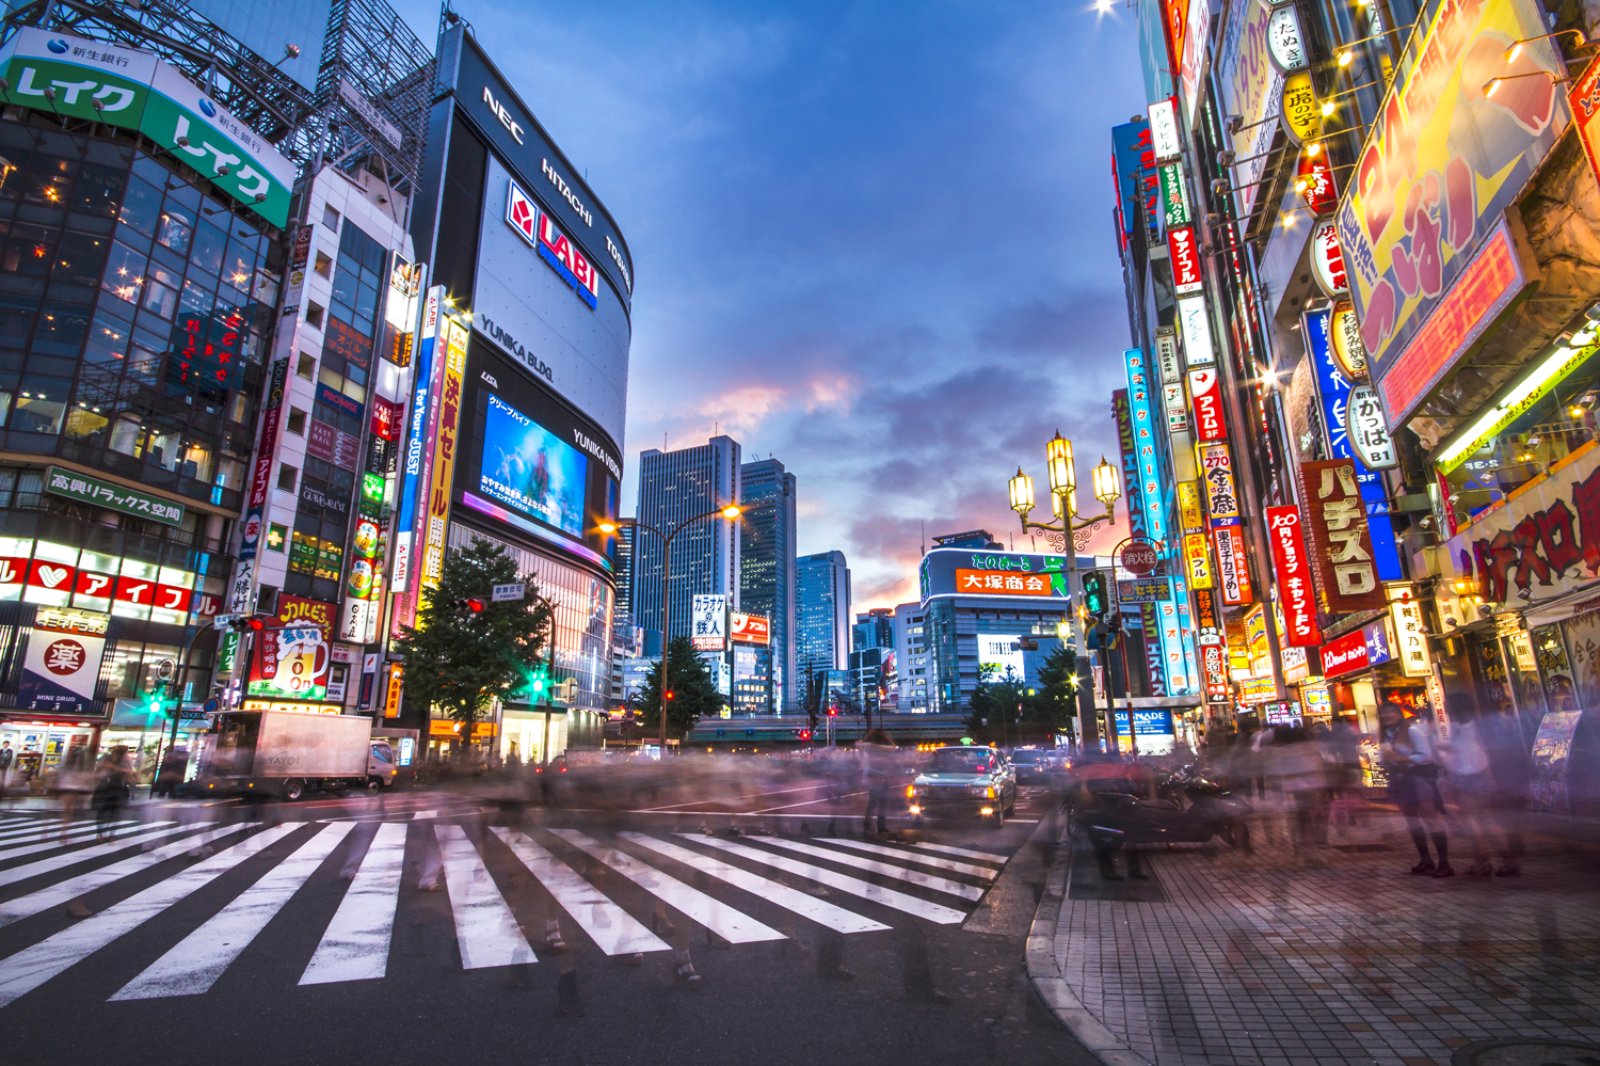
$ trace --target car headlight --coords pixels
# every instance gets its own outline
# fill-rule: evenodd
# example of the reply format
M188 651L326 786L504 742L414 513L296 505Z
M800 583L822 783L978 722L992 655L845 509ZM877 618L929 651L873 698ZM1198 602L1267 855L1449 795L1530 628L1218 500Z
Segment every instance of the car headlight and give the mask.
M986 786L981 784L973 784L970 790L973 795L978 796L986 796L992 794L992 790Z

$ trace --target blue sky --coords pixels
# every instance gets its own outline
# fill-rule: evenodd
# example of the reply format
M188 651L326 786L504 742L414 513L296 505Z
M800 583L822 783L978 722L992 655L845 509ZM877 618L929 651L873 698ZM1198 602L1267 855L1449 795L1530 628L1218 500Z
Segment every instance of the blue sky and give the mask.
M1143 110L1132 11L1103 17L1075 2L688 3L615 1L591 6L463 0L459 11L618 220L633 252L636 279L627 450L700 443L717 428L741 441L747 458L776 455L798 479L800 552L843 549L852 564L857 609L913 598L920 536L984 526L1008 541L1015 525L1004 483L1020 463L1041 477L1043 445L1057 426L1076 442L1081 484L1102 452L1117 461L1108 396L1121 382L1127 324L1111 218L1110 127ZM405 0L398 8L430 42L437 8ZM636 496L631 477L624 483L624 510Z

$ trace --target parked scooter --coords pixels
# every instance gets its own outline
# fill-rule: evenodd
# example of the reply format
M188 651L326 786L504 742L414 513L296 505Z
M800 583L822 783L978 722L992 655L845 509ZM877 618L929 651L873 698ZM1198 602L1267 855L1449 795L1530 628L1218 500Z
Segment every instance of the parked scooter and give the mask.
M1117 848L1125 844L1164 843L1204 843L1216 838L1241 851L1251 851L1250 832L1246 819L1254 810L1250 803L1188 767L1161 783L1158 799L1148 799L1112 792L1096 793L1091 803L1074 812L1075 831L1085 834L1096 848Z

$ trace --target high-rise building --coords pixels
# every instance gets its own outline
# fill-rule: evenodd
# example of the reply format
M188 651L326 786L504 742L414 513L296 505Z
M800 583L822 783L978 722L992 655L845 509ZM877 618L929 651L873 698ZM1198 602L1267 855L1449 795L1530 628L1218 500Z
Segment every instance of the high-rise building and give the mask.
M876 648L893 648L893 624L894 610L890 608L873 608L866 612L858 613L851 634L851 651L861 651Z
M722 594L728 596L733 607L739 608L741 523L716 517L685 523L741 499L741 445L723 434L702 445L673 451L645 450L640 457L637 518L641 524L674 536L670 562L670 636L688 636L693 594ZM646 630L646 655L659 655L662 644L664 545L661 537L643 528L637 532L634 547L632 605L637 623Z
M897 692L894 697L896 710L909 713L925 713L928 709L928 653L926 633L926 610L918 603L899 604L894 610L893 627L893 643Z
M796 602L796 658L800 699L810 708L814 702L810 697L819 673L844 669L847 663L850 633L850 572L843 552L834 550L800 557L797 561Z
M742 464L742 502L747 511L742 523L740 551L740 611L769 618L773 692L771 701L777 709L793 708L801 696L796 684L796 657L794 637L796 618L796 480L778 460L772 458Z

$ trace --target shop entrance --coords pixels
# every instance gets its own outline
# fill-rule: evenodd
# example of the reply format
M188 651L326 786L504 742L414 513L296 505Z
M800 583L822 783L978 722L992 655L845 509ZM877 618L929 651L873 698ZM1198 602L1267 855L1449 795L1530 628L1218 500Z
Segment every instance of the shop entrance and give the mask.
M9 741L15 757L7 784L12 789L21 788L36 789L41 787L45 778L54 774L73 750L81 750L83 760L90 760L95 749L96 726L90 722L0 719L0 746Z

